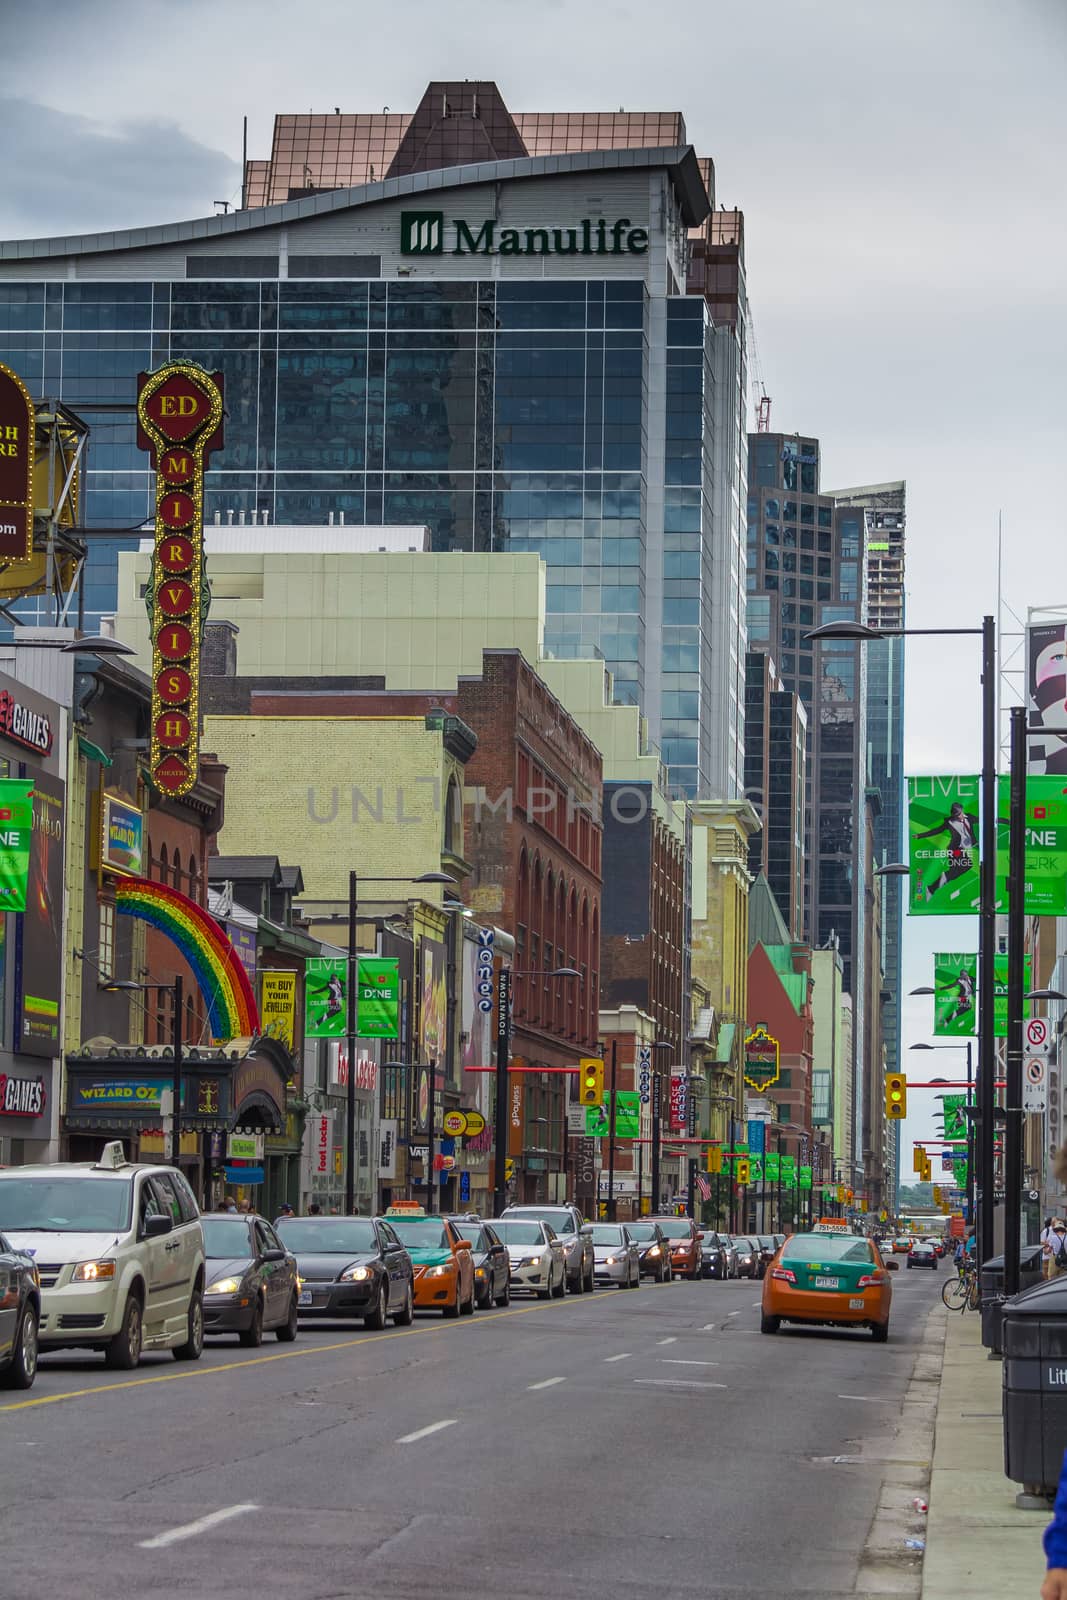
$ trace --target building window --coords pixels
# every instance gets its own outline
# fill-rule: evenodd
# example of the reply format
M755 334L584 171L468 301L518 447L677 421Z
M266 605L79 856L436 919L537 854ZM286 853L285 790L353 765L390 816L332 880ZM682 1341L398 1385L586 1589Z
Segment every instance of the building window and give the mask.
M114 976L115 938L115 905L109 901L101 901L99 905L97 964L100 971L110 977Z

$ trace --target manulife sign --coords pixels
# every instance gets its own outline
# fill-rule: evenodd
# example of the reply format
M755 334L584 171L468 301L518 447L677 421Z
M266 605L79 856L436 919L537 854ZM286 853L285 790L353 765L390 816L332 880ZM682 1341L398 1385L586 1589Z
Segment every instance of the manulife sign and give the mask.
M431 255L569 256L640 255L648 252L648 229L632 225L628 217L611 221L585 218L573 225L523 228L502 227L494 219L476 223L455 219L446 220L442 211L402 211L400 249L402 255Z

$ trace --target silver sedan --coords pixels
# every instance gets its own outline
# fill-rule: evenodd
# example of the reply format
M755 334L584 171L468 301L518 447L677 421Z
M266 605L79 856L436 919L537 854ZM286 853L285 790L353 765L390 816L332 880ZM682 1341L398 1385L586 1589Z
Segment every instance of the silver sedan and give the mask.
M594 1279L597 1284L615 1285L621 1288L637 1288L640 1283L640 1252L637 1244L631 1237L625 1224L595 1223L590 1228L594 1250Z

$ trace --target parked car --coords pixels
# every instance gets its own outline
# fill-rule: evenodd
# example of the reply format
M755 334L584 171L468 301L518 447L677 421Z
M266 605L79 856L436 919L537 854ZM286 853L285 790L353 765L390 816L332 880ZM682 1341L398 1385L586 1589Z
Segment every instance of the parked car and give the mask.
M630 1236L628 1224L608 1223L591 1224L589 1234L594 1248L596 1283L608 1286L613 1285L623 1289L640 1287L641 1261L638 1245Z
M587 1235L583 1232L584 1220L578 1208L569 1204L553 1205L514 1204L505 1208L500 1218L531 1218L547 1223L561 1243L565 1256L567 1288L572 1293L592 1292L594 1285L594 1254Z
M890 1271L897 1269L896 1261L885 1262L872 1240L844 1232L815 1232L791 1234L763 1283L761 1307L761 1333L776 1335L783 1321L869 1328L875 1342L885 1342L888 1337L892 1293Z
M276 1229L285 1247L295 1256L299 1278L298 1310L300 1317L361 1318L367 1328L382 1330L390 1316L398 1327L412 1324L414 1295L412 1258L383 1219L313 1216L280 1219Z
M409 1255L414 1271L414 1301L416 1309L440 1310L444 1318L455 1318L462 1314L473 1314L476 1306L475 1276L470 1241L462 1237L455 1224L447 1218L425 1213L420 1207L406 1206L389 1208L381 1226L393 1231Z
M754 1236L760 1251L760 1260L759 1277L763 1278L779 1247L776 1236L768 1234Z
M737 1265L737 1276L757 1281L761 1275L761 1252L757 1241L749 1236L733 1236L733 1243Z
M625 1224L629 1237L637 1246L642 1276L652 1277L658 1282L670 1282L673 1276L671 1258L670 1244L658 1223L645 1219L636 1219Z
M510 1304L510 1261L507 1249L492 1223L476 1217L454 1215L451 1219L463 1239L469 1240L475 1275L476 1300L479 1308L487 1309L493 1304L504 1309Z
M535 1293L539 1299L563 1298L566 1292L566 1259L563 1246L550 1224L539 1219L525 1216L504 1216L492 1224L510 1254L511 1292L526 1291ZM592 1250L592 1240L587 1233L582 1242Z
M938 1256L932 1243L923 1241L916 1241L912 1246L908 1254L906 1265L908 1269L914 1267L938 1269L940 1264Z
M128 1163L120 1140L106 1145L98 1162L17 1166L0 1171L0 1222L12 1247L33 1256L42 1290L38 1340L42 1351L76 1346L103 1351L108 1366L125 1371L137 1367L143 1349L170 1349L177 1360L198 1360L203 1346L204 1243L197 1201L183 1175L172 1167Z
M38 1367L38 1331L40 1315L40 1290L37 1271L31 1256L16 1248L0 1233L0 1387L23 1390L32 1387Z
M732 1275L731 1264L734 1259L732 1244L728 1236L713 1232L706 1232L701 1242L701 1268L703 1277L723 1281Z
M675 1275L696 1279L701 1276L701 1255L700 1250L701 1232L690 1217L653 1217L670 1242L672 1270Z
M261 1345L264 1332L274 1330L280 1342L291 1342L297 1337L299 1284L296 1258L282 1244L270 1223L260 1215L211 1214L201 1217L205 1246L207 1284L204 1299L204 1334L236 1333L242 1345L254 1348Z

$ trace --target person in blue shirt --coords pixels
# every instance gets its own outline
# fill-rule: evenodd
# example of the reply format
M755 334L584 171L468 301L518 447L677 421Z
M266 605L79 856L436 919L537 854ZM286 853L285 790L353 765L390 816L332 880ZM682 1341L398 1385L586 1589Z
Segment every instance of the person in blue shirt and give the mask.
M1053 1519L1042 1538L1048 1567L1040 1593L1040 1600L1067 1600L1067 1452L1063 1463L1054 1508Z

